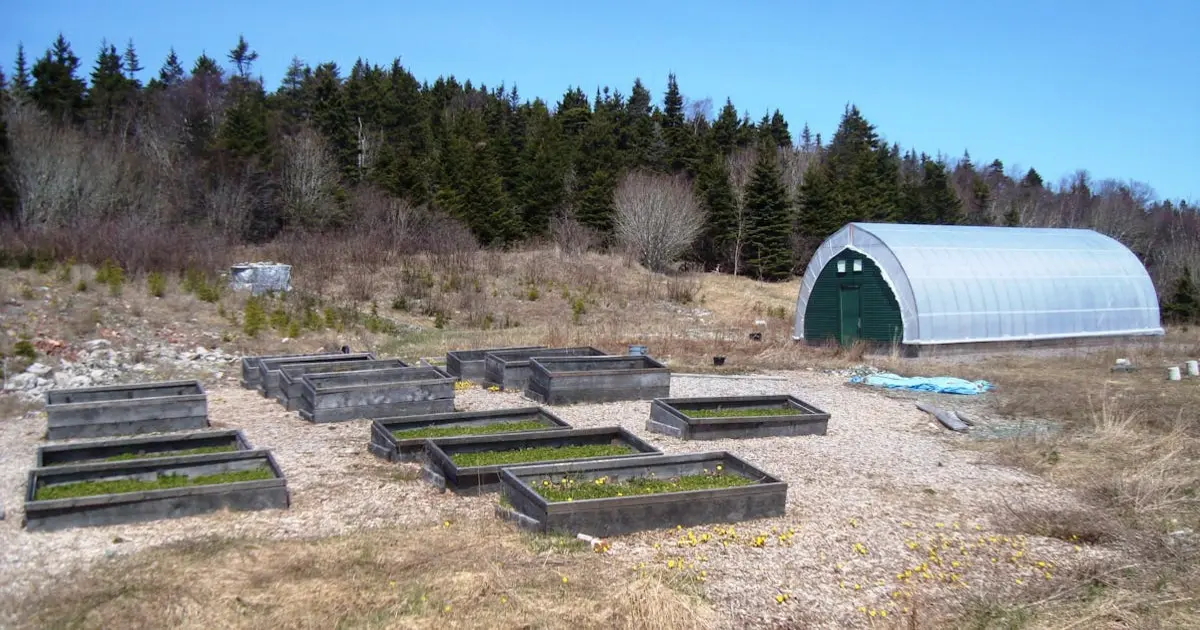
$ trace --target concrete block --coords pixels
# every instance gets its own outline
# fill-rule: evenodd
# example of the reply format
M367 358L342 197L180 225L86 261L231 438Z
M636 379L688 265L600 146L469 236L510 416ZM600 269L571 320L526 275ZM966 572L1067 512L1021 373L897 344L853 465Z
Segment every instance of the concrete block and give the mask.
M543 404L561 405L585 402L592 403L651 399L670 396L670 372L667 367L650 357L644 356L564 357L534 358L525 394L530 399Z
M202 429L208 426L206 393L199 381L165 381L157 382L84 388L51 390L46 393L47 436L49 440L135 435L146 433Z
M787 484L727 452L719 452L667 455L589 462L560 463L503 468L500 472L501 493L518 517L513 519L521 525L542 533L585 534L596 536L613 536L648 530L726 523L781 516L785 513ZM754 480L753 484L734 487L558 502L547 501L535 490L544 481L556 482L567 476L585 484L602 476L614 483L631 478L653 476L660 479L714 471L719 464L726 473L737 473Z

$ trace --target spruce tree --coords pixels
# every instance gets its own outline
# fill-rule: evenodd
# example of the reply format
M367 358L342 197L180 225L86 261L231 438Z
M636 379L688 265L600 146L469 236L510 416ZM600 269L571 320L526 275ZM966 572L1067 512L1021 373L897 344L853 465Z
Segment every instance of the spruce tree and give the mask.
M4 89L6 80L4 73L0 69L0 221L6 220L16 215L17 203L17 197L11 176L11 149L7 135L6 112L11 100Z
M141 84L136 75L144 69L140 64L139 60L135 51L133 40L129 39L125 48L122 59L123 63L123 69L127 78L135 88L140 88Z
M78 121L82 112L86 87L84 81L75 75L81 61L73 52L70 45L60 33L50 49L34 65L32 70L33 84L30 89L30 97L44 111L53 118L61 121L74 122Z
M668 75L668 86L664 98L662 121L663 133L667 148L667 169L674 173L682 172L693 173L696 165L696 151L697 147L693 133L687 123L683 109L684 100L673 72Z
M248 81L253 64L258 58L258 53L250 48L248 43L244 36L239 34L237 44L228 52L227 57L230 62L234 64L236 76Z
M629 155L625 162L629 168L650 171L662 170L665 157L663 148L660 144L652 114L653 107L651 93L638 78L635 82L625 108L625 124L624 134L628 136L624 143L627 147Z
M349 180L356 178L357 164L357 144L351 128L351 122L342 90L342 83L337 65L331 62L319 65L313 75L312 121L317 130L324 136L337 162L340 172Z
M19 43L14 67L14 73L10 87L10 91L15 97L22 98L28 95L31 85L29 71L23 45Z
M1021 214L1019 209L1015 204L1010 206L1009 210L1005 214L1003 218L1005 228L1006 227L1021 227Z
M1200 323L1200 296L1189 267L1185 265L1175 287L1171 300L1164 307L1170 320L1177 323Z
M792 147L792 140L787 123L780 111L776 109L770 118L769 127L770 134L777 147Z
M575 163L577 180L574 200L578 218L581 222L605 235L610 234L613 223L613 196L618 180L618 160L611 116L607 111L593 112L581 141L578 157Z
M539 100L532 105L529 122L530 136L521 159L521 171L516 193L517 203L527 234L542 234L547 230L550 218L561 208L565 200L563 179L566 168L566 154L559 121L551 117L544 103Z
M181 84L186 75L184 70L173 47L169 51L168 55L160 69L157 80L164 86L169 87Z
M760 146L751 179L745 191L745 202L747 218L745 252L746 267L750 275L765 281L777 281L789 278L792 270L792 258L790 241L792 217L787 193L782 183L776 148L772 142L763 142Z
M87 93L87 106L90 111L90 117L102 130L114 124L117 117L124 113L124 109L136 89L132 82L125 76L122 59L114 45L104 42L99 52L90 79L90 86Z
M725 156L714 148L700 170L696 184L701 203L706 215L706 223L701 248L701 257L708 267L720 265L731 271L736 267L738 252L735 251L738 234L737 202L731 182Z

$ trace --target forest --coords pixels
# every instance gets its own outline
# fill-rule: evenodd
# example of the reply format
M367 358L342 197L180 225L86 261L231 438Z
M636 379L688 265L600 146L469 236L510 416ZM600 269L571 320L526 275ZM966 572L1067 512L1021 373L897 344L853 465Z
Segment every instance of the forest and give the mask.
M931 155L887 139L854 104L846 104L839 126L830 137L787 121L779 111L740 112L732 100L689 99L673 74L660 101L636 78L628 90L571 86L554 102L523 97L515 84L489 86L448 76L422 82L397 59L381 66L361 59L347 70L331 62L309 63L294 57L279 85L271 90L254 71L258 54L242 35L221 59L204 54L190 62L171 52L156 70L145 68L131 41L121 48L105 41L88 65L61 34L40 55L19 47L8 72L0 72L0 240L8 257L35 252L97 264L108 259L133 272L217 266L232 247L268 243L342 244L350 259L451 247L507 248L542 242L573 248L632 249L654 270L703 269L776 282L802 272L814 248L828 235L850 221L1094 228L1121 241L1142 257L1172 318L1198 319L1193 271L1200 269L1200 216L1189 202L1160 199L1146 183L1094 178L1085 169L1050 182L1033 168L1007 168L1002 161Z

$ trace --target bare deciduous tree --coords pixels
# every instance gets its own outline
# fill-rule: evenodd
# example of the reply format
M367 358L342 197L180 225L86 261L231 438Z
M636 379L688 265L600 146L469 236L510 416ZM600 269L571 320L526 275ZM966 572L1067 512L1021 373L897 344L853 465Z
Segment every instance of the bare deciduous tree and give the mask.
M658 176L641 173L628 173L614 192L615 230L618 239L634 253L642 264L653 271L665 271L698 237L704 225L704 214L693 194L692 188L686 180L680 177Z
M321 136L310 128L306 128L284 139L285 159L281 184L281 194L286 216L290 224L305 229L321 230L337 222L343 215L334 200L333 193L338 181L338 172L332 156Z

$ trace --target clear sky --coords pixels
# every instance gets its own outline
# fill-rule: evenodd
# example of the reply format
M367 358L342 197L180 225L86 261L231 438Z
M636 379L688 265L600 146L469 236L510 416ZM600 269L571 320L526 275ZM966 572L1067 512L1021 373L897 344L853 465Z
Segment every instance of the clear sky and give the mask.
M121 47L133 37L149 78L173 44L187 67L202 50L221 60L241 32L261 55L255 69L274 90L293 54L310 63L332 60L347 69L358 56L385 65L397 56L421 80L449 74L478 83L517 85L522 96L555 102L569 86L580 85L589 93L606 84L627 93L635 77L641 77L660 103L668 72L675 71L683 93L690 99L711 98L716 110L727 97L756 120L770 109L780 108L796 136L804 123L830 138L847 101L856 103L890 143L957 158L968 148L976 165L999 158L1008 166L1034 167L1052 183L1082 167L1095 177L1145 181L1164 198L1200 200L1200 0L1037 0L795 1L579 2L564 0L426 2L277 0L197 2L128 0L35 2L18 0L5 6L0 31L0 59L9 75L18 41L25 43L29 57L38 56L61 30L89 70L104 36Z

